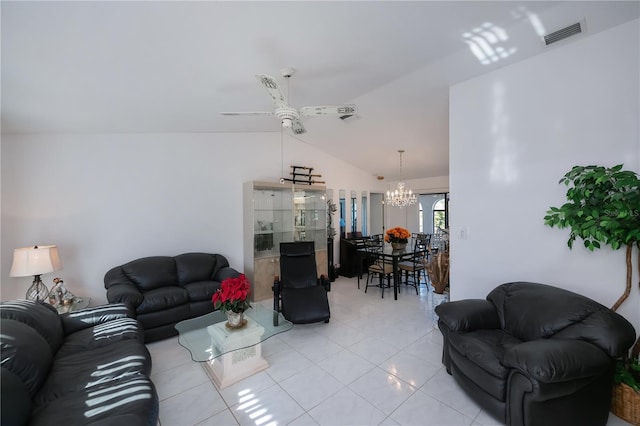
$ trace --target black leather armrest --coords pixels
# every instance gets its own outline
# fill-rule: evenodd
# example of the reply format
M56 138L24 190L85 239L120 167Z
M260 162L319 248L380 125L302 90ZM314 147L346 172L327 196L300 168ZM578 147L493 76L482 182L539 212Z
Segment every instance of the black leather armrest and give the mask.
M3 367L0 370L0 386L2 397L0 400L1 406L1 416L0 420L3 425L24 425L28 424L32 409L32 402L31 397L25 384L19 377L8 369Z
M439 317L439 321L445 324L450 331L470 331L480 329L495 329L500 328L499 319L494 306L491 302L483 299L470 299L444 303L436 307L436 312Z
M125 304L108 304L95 307L91 307L76 311L65 313L60 315L65 334L67 335L71 333L116 319L123 318L136 318L135 312Z
M110 286L107 290L107 300L111 303L123 303L135 310L144 300L144 295L132 284L117 284Z
M226 279L229 278L235 278L239 276L240 274L238 271L233 268L229 267L224 267L217 271L213 278L216 281L221 282Z
M506 367L517 369L525 375L543 383L556 383L594 376L604 373L611 365L612 360L606 353L594 345L581 340L539 339L540 340L529 341L513 347L506 351L502 362Z

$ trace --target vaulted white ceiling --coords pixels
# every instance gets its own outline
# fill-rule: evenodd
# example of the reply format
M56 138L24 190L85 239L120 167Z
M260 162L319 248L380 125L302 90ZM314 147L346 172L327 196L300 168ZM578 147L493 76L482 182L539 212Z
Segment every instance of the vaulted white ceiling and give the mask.
M221 116L220 111L273 111L273 104L253 75L263 73L277 77L285 91L287 86L280 74L281 67L297 69L288 86L292 106L356 103L360 109L356 117L344 121L331 117L311 117L303 120L308 132L295 138L338 156L373 174L395 179L399 173L397 149L404 149L403 170L405 179L448 175L448 86L563 45L572 39L545 48L540 36L585 19L587 32L574 40L639 17L638 1L567 2L547 1L413 1L339 2L317 1L283 2L226 2L188 1L164 2L1 2L2 68L2 133L60 132L64 133L217 132L270 132L279 139L280 125L273 116Z

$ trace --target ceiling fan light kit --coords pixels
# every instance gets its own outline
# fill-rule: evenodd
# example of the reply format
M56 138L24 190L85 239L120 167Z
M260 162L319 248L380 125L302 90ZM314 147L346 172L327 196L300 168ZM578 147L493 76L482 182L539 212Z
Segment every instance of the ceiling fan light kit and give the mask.
M283 93L274 77L263 74L256 74L256 79L267 91L276 107L275 112L221 112L222 115L236 116L243 115L274 115L280 120L282 128L291 129L294 134L299 135L307 132L300 119L301 116L335 116L342 119L355 115L357 111L357 106L353 104L318 106L308 106L302 107L299 111L289 105L287 98ZM282 68L280 71L283 77L288 80L296 71L292 68Z

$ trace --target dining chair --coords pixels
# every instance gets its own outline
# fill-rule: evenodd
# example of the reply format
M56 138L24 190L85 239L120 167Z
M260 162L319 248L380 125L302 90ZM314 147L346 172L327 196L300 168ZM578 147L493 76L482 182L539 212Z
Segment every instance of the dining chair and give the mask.
M369 263L367 274L367 279L365 289L365 294L367 291L369 286L373 287L377 287L381 289L381 297L384 298L384 289L391 287L391 277L393 273L393 268L392 264L385 261L381 254L383 247L382 240L369 239L365 241L365 247ZM378 277L378 284L371 284L376 274Z
M411 259L399 263L398 267L404 276L403 283L416 289L416 294L419 294L419 287L421 278L424 277L425 283L427 282L427 277L425 267L425 261L427 257L431 238L431 234L415 234L413 248L413 255Z

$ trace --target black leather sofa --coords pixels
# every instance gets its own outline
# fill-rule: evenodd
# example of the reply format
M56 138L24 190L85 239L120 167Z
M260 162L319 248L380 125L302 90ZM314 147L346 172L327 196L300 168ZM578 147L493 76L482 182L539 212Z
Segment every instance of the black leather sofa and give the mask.
M227 259L220 254L198 253L185 253L174 257L160 256L141 258L113 268L105 274L104 283L107 293L107 298L110 303L124 303L136 312L138 320L144 328L144 338L147 343L177 335L175 324L183 320L203 315L213 311L212 296L226 278L239 276L239 272L229 266Z
M0 370L1 418L0 422L3 426L24 425L156 425L158 417L158 396L149 376L151 368L151 358L143 342L142 330L129 309L123 305L106 305L60 315L48 304L21 300L0 303L0 329L1 366Z
M597 302L575 293L548 285L524 282L502 284L489 293L485 300L463 300L442 304L435 309L439 317L438 325L443 335L443 362L447 370L468 395L488 412L507 425L578 425L582 426L607 425L612 387L615 358L625 355L635 340L635 330L626 319Z

